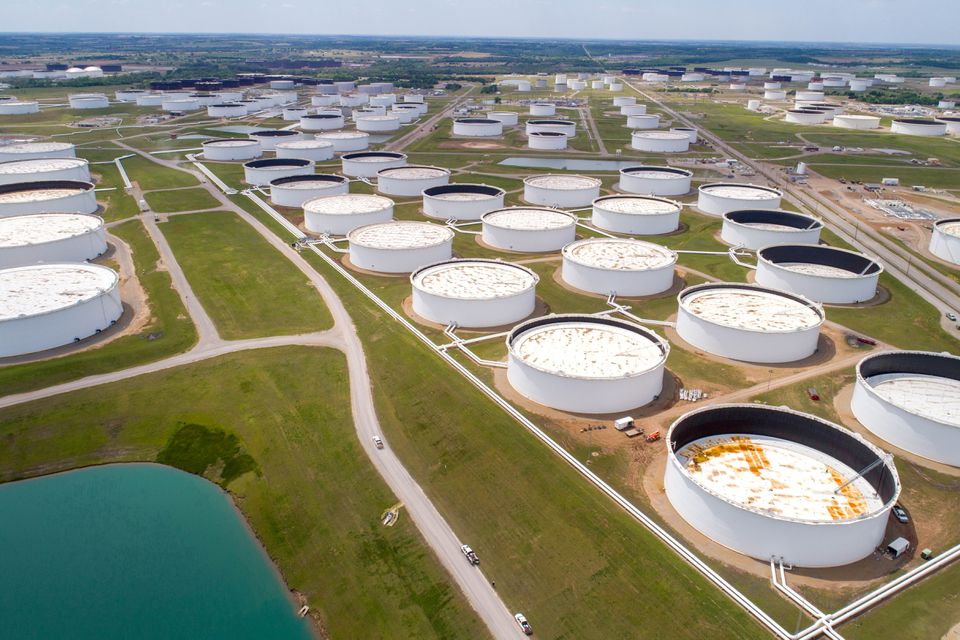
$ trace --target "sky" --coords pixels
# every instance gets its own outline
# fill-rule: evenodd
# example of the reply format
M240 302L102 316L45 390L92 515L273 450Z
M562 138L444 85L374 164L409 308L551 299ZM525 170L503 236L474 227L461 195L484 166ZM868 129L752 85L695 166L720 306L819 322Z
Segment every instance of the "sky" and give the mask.
M942 44L960 45L960 2L954 0L629 0L0 0L0 32L164 32L399 35L575 38L800 41Z

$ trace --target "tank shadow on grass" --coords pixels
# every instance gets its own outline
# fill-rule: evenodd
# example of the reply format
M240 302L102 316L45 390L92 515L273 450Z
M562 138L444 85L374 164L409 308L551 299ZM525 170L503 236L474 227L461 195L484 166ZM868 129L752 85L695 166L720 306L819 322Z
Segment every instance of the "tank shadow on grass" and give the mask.
M164 448L157 456L156 461L203 477L224 487L232 481L248 472L260 473L259 468L254 458L244 451L238 437L223 430L193 423L180 423L178 429Z

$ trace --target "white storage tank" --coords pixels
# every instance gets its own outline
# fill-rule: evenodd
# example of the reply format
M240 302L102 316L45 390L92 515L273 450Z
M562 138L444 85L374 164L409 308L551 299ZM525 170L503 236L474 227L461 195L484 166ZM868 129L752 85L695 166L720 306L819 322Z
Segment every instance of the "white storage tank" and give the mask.
M621 115L629 116L640 115L646 115L647 107L645 104L632 104L628 105L620 106L620 111Z
M772 210L779 209L781 202L782 194L778 189L743 183L712 183L699 186L697 208L702 212L709 215L720 216L727 212L745 209L767 209Z
M275 151L277 143L303 139L303 137L299 132L292 130L276 130L264 129L266 130L254 131L249 134L250 139L255 140L259 142L263 151Z
M690 138L688 133L682 132L660 131L647 131L639 130L631 133L631 147L635 150L656 153L682 153L689 151Z
M746 91L747 85L744 83L730 83L728 87L730 91L738 92L742 92Z
M299 121L303 116L308 114L309 112L307 108L293 106L295 107L286 107L281 111L281 116L284 121Z
M778 90L782 88L781 82L772 81L768 81L770 82L765 82L763 86L764 90Z
M453 324L463 328L476 329L512 325L531 315L535 310L538 275L527 267L497 260L469 259L455 259L423 267L411 274L413 312L422 318L446 326Z
M627 106L636 105L638 99L634 96L615 96L613 99L613 105L617 107L622 107Z
M236 103L243 99L243 92L238 90L236 91L220 91L215 93L218 102L225 103Z
M376 176L381 169L405 166L407 162L407 155L397 152L375 151L364 151L348 153L341 156L343 174L352 177L371 178Z
M0 185L33 181L68 180L90 182L89 162L81 158L69 157L67 158L43 158L0 162Z
M9 357L42 351L66 345L87 338L108 328L121 316L123 310L118 287L119 278L114 271L101 265L82 263L56 263L24 266L0 270L0 357Z
M786 100L786 91L782 90L768 90L764 92L764 99L772 101L781 101Z
M723 215L723 222L721 230L721 239L732 246L742 247L752 250L757 250L771 245L784 244L817 244L823 227L822 221L809 215L779 210L758 210L748 209L728 212Z
M536 117L551 117L556 115L556 105L552 103L544 103L534 103L529 106L529 115Z
M27 142L4 145L0 145L0 162L47 158L76 158L76 148L74 144L62 142Z
M825 95L823 91L813 90L797 90L795 94L795 99L799 101L822 101L825 99Z
M276 179L290 176L309 175L314 174L315 164L312 160L297 158L271 158L248 161L244 163L244 179L247 184L258 186L266 186Z
M622 83L614 82L609 85L609 90L612 92L620 92L622 91L624 86Z
M0 218L17 215L40 213L80 213L91 214L97 211L97 204L93 184L86 181L58 180L45 180L0 185Z
M300 127L302 131L310 132L331 130L343 128L345 124L343 113L320 113L318 114L309 114L301 116L300 121Z
M786 111L785 117L785 121L789 123L807 125L816 125L823 124L826 120L826 114L821 111L809 109L792 109Z
M392 221L395 202L383 196L363 194L349 194L344 191L339 195L329 195L308 200L303 204L304 216L304 224L307 230L313 233L343 236L357 228Z
M687 135L689 139L689 144L694 144L698 142L698 130L694 127L673 127L669 130L672 132L681 132Z
M599 179L586 176L559 174L549 174L528 177L524 179L524 200L529 203L551 207L564 208L587 207L599 196L601 183Z
M758 111L761 107L761 101L756 99L749 99L747 103L746 109L750 111Z
M284 177L273 180L270 184L270 197L273 204L284 207L297 208L303 207L306 202L320 197L347 194L350 186L347 178L333 174L312 174Z
M941 77L931 77L928 81L928 86L936 88L941 88L945 87L946 83L945 78Z
M675 265L679 256L674 252L657 244L627 238L587 238L572 242L562 249L562 280L576 289L603 295L615 294L622 297L639 297L656 295L670 289L673 283Z
M869 301L876 295L878 280L883 268L879 262L853 251L815 244L781 244L762 248L757 253L756 284L763 286L779 289L803 296L815 302L833 304L848 304Z
M311 106L318 107L328 107L337 104L341 104L338 96L334 94L327 94L325 95L317 95L311 96Z
M870 556L883 542L890 511L900 495L900 482L892 458L859 435L821 418L789 409L752 404L713 405L687 413L672 424L665 439L668 455L664 476L664 489L671 504L686 522L717 543L765 563L776 557L791 566L826 567L846 565Z
M503 126L514 126L518 125L519 119L519 115L517 112L507 111L495 111L487 113L486 117L489 119L501 122Z
M758 363L785 363L805 359L817 351L820 328L825 319L821 306L795 294L759 286L733 283L709 283L686 288L678 296L679 305L676 324L677 334L695 348L716 355L742 361Z
M368 133L357 131L329 131L315 134L315 139L320 140L328 141L333 144L335 152L350 152L366 150L369 146L370 136Z
M424 104L425 100L424 96L420 94L413 94L407 93L402 96L402 102L409 104Z
M611 318L589 315L553 315L528 321L517 326L507 336L508 357L507 376L512 387L523 396L542 405L569 412L584 414L606 414L624 411L648 404L661 394L666 359L669 353L669 345L655 333L637 324Z
M525 133L528 135L535 132L557 132L565 134L568 137L574 137L576 133L576 123L572 121L560 120L531 119L526 122Z
M568 137L565 133L558 131L535 131L528 134L528 148L540 150L562 150L567 149Z
M203 141L201 144L204 158L213 161L244 161L259 158L262 154L262 149L259 141L246 138L230 138Z
M438 167L421 165L404 165L406 166L382 169L377 174L377 190L384 194L405 197L411 197L420 196L425 189L446 185L449 181L451 173L448 169Z
M687 194L691 189L692 172L688 170L669 167L639 165L620 169L620 177L619 188L628 193L644 195L667 196L677 196Z
M183 112L194 111L200 109L201 105L199 100L195 98L168 95L163 100L161 104L161 110L168 112Z
M657 235L671 233L679 228L680 215L682 204L659 197L632 195L612 195L598 198L592 202L592 224L600 229L628 235Z
M448 260L452 257L452 245L454 232L446 227L427 222L400 220L369 225L355 229L348 234L349 252L350 262L358 268L381 273L410 273L425 265Z
M860 115L852 114L846 114L842 115L835 115L833 119L833 126L841 128L862 130L875 129L880 127L881 118L877 116Z
M240 103L215 103L207 106L207 114L211 117L227 118L234 117L244 117L247 113L247 109L245 105Z
M935 120L931 120L919 118L903 118L894 120L891 126L891 132L908 135L921 136L942 136L946 134L947 130L947 126L945 122L939 122Z
M637 115L631 115L627 116L627 121L626 126L631 129L643 130L658 129L660 122L660 116L657 114L639 114Z
M280 79L282 80L274 80L270 81L269 85L271 89L278 90L293 90L296 83L292 80Z
M602 80L595 80L591 81L590 86L592 90L600 90L604 88L605 86Z
M510 207L491 211L482 215L482 239L484 243L498 249L520 252L550 252L557 251L575 239L577 219L575 215L560 210L543 207Z
M0 218L0 269L4 269L37 263L82 262L96 258L107 250L104 222L99 216L74 213L41 213Z
M94 109L105 108L109 106L109 101L106 95L90 93L88 94L73 94L68 96L68 102L71 109Z
M924 458L960 468L960 358L952 354L915 351L889 351L870 355L860 361L856 369L857 379L851 402L851 411L858 421L877 436L897 447Z
M444 220L479 220L483 214L491 210L503 208L505 191L498 187L479 184L455 183L423 189L423 213L429 217Z
M120 102L135 102L140 96L145 95L145 91L141 89L121 89L115 91L115 99Z
M368 115L356 119L356 127L358 131L373 132L389 132L398 130L400 127L400 120L398 116L394 115Z
M929 247L930 252L940 258L956 265L960 265L960 218L955 217L936 221L933 226Z
M0 115L23 115L37 113L39 112L39 103L35 101L24 101L13 100L0 102Z
M334 158L334 146L330 141L312 139L314 140L296 140L288 142L278 142L275 146L276 157L284 159L293 158L300 158L320 162L328 161Z
M454 120L452 129L453 135L471 137L495 137L503 134L503 122L496 119L470 117L472 118L458 118Z

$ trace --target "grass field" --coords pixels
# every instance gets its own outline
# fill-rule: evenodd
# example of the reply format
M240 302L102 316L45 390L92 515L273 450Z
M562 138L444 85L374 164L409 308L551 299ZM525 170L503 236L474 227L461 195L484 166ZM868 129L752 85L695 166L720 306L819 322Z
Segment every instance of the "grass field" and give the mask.
M485 630L425 545L409 518L402 516L393 528L380 526L379 514L397 502L359 448L351 422L348 385L343 356L334 350L288 348L244 353L0 411L0 478L8 480L99 463L162 460L190 469L229 486L237 503L291 587L304 594L331 638L481 638Z
M147 190L197 186L199 182L192 175L166 167L160 165L140 156L134 156L121 161L131 181L136 181L142 189Z
M233 339L312 332L332 327L332 318L304 275L235 214L227 212L212 212L200 214L173 217L160 225L195 292L214 321L222 338Z
M160 213L165 213L208 209L217 207L219 202L205 190L200 188L189 188L151 192L144 195L146 201L153 210Z

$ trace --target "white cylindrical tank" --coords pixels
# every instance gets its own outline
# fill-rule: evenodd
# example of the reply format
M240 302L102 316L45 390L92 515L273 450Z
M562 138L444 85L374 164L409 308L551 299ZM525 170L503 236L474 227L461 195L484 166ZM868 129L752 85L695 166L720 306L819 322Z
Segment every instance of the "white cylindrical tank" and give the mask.
M373 132L386 132L395 131L400 128L400 120L398 116L394 115L371 115L361 117L356 120L356 127L358 131Z
M876 129L880 127L881 118L877 116L860 115L850 114L835 115L833 119L833 126L841 128L865 130L868 129Z
M411 274L413 312L426 320L447 326L453 324L465 328L485 328L511 325L529 316L534 312L536 301L536 286L540 277L527 267L497 260L464 259L446 261L421 268Z
M825 99L825 95L823 91L813 90L797 90L795 94L795 99L799 101L822 101Z
M301 130L309 132L333 130L343 128L345 123L342 113L324 113L320 114L308 114L300 117L300 126Z
M452 256L453 231L447 227L425 222L401 220L369 225L355 229L348 234L349 252L350 261L354 266L371 271L385 273L407 273L412 272L426 265L449 260Z
M88 214L95 213L98 207L94 191L94 186L91 182L66 180L45 180L0 185L0 218L9 216L42 213L81 213Z
M40 158L36 159L0 162L0 185L33 181L66 180L90 182L89 162L81 158Z
M598 198L593 201L591 222L596 227L617 233L632 235L657 235L671 233L678 229L682 205L678 202L650 196L628 195L612 195Z
M135 102L140 96L145 95L145 91L141 89L121 89L115 91L115 99L120 102Z
M763 86L764 90L777 90L781 89L781 82L771 81L769 82L765 82Z
M423 213L429 217L444 220L479 220L483 214L491 210L503 208L505 192L502 188L480 184L455 183L423 189Z
M248 161L244 163L244 179L247 184L261 186L269 185L274 180L285 177L314 174L315 163L311 160L296 158L271 158Z
M525 128L525 132L528 136L532 133L537 132L558 132L572 138L576 135L576 123L572 121L562 120L554 120L532 119L526 122Z
M638 99L634 96L615 96L613 99L613 105L617 107L621 107L627 106L636 105ZM623 113L622 108L620 113Z
M392 221L395 202L383 196L364 194L349 194L344 191L342 194L314 198L303 203L304 217L304 224L307 230L313 233L343 236L358 228Z
M87 338L108 328L121 316L123 310L118 285L120 279L114 271L101 265L84 263L54 263L15 267L0 271L0 357L8 357L48 350Z
M727 212L745 209L765 209L774 210L780 208L782 193L777 189L750 184L732 183L713 183L699 186L697 208L702 212L709 215L720 216Z
M889 351L870 355L860 361L856 369L857 377L850 408L857 420L877 436L893 445L916 455L945 464L960 468L960 413L956 410L960 403L960 358L952 354L914 351Z
M756 284L763 286L779 289L800 295L815 302L833 304L849 304L869 301L876 295L878 280L883 268L879 262L853 251L815 244L782 244L761 248L757 253Z
M660 123L660 116L657 114L639 114L628 116L626 126L631 129L646 130L658 128Z
M0 145L0 162L48 158L76 158L76 148L74 144L61 142L28 142L26 143L19 143Z
M299 121L303 116L308 114L309 112L307 108L299 107L285 107L282 111L281 116L284 121Z
M531 204L561 208L587 207L599 196L600 188L602 184L599 179L585 176L560 174L547 174L549 175L530 176L524 179L524 200Z
M215 93L218 102L225 103L234 103L243 99L243 92L239 90L234 91L219 91Z
M277 142L286 142L303 139L302 133L292 130L267 130L254 131L249 134L250 139L255 140L259 142L263 151L275 151Z
M245 138L234 138L230 139L220 139L208 140L201 143L204 158L213 161L244 161L259 158L262 154L262 149L259 141Z
M482 241L488 245L500 249L521 252L548 252L557 251L575 239L577 218L572 214L559 210L542 207L510 207L491 211L482 215Z
M728 212L723 215L723 222L721 230L721 239L728 244L754 250L776 244L817 244L823 227L822 221L809 215L779 210L756 210L749 209Z
M471 137L494 137L503 135L503 122L497 119L483 118L458 118L453 121L453 125L452 129L453 135Z
M681 132L687 135L689 139L689 144L696 144L698 141L698 130L693 127L673 127L669 130L672 132Z
M406 197L420 196L425 189L446 185L449 181L451 173L448 169L422 165L407 165L400 167L384 168L377 173L377 190L382 194Z
M281 80L274 80L270 81L269 85L271 89L278 90L293 90L296 83L292 80L287 80L283 79Z
M397 102L396 95L391 94L372 95L369 99L369 104L372 106L378 106L389 107Z
M781 407L752 404L713 405L687 413L672 424L665 439L668 455L664 476L664 489L672 506L688 524L721 545L764 562L780 557L785 564L807 567L843 566L870 556L883 543L889 515L900 494L900 482L892 458L859 435L820 418ZM850 482L837 492L839 482Z
M321 133L315 135L315 139L320 140L328 141L333 144L335 152L350 152L366 150L369 146L370 134L358 131L329 131Z
M816 125L823 124L826 120L826 115L824 112L810 109L792 109L786 111L785 117L785 121L789 123L808 125Z
M501 122L503 126L516 126L519 121L519 115L517 112L507 111L496 111L487 113L486 117L489 119Z
M782 90L766 90L764 93L764 99L772 101L781 101L786 100L786 91Z
M645 131L641 130L631 133L631 147L638 151L658 153L680 153L689 151L690 138L688 133L682 132L660 131Z
M960 265L960 218L956 217L938 220L934 223L929 244L929 251L940 258L956 265Z
M39 103L35 101L15 101L6 101L0 102L0 115L25 115L39 112Z
M615 294L620 297L638 297L655 295L670 289L673 283L675 265L679 256L674 252L657 244L627 238L587 238L573 242L562 249L562 280L576 289L604 295Z
M0 269L4 269L38 263L82 262L96 258L107 250L104 222L99 216L73 213L41 213L37 214L0 218Z
M928 80L928 84L930 87L941 88L945 87L947 81L942 77L932 77Z
M311 96L311 106L318 107L328 107L337 104L341 104L338 96L334 94L326 94L324 95L317 95Z
M537 403L564 411L586 414L604 414L624 411L648 404L656 398L662 390L665 363L670 346L654 332L634 323L591 315L554 315L528 321L515 327L506 338L508 353L507 376L512 387L523 396Z
M351 112L351 118L355 123L359 118L371 116L387 115L387 108L381 105L370 105L361 109L353 109Z
M342 176L331 174L313 174L284 177L273 180L270 184L270 197L273 204L284 207L297 208L303 207L306 202L321 197L339 195L348 193L349 187L349 180Z
M402 102L409 104L424 104L425 100L424 96L420 94L413 94L407 93L402 96Z
M621 115L629 116L638 115L646 115L647 105L643 104L634 104L630 105L625 105L620 107L620 111Z
M169 112L184 112L197 110L201 108L200 102L197 98L183 97L176 96L164 99L161 106L162 110Z
M381 169L405 166L407 162L407 155L397 152L375 151L364 151L360 152L347 153L341 156L343 174L352 177L363 177L367 178L376 177Z
M738 92L742 92L746 91L747 85L744 83L730 83L728 87L730 91Z
M756 99L751 99L747 101L747 107L746 105L747 110L754 111L758 111L761 106L761 101Z
M294 158L298 158L310 160L317 162L330 161L334 156L334 145L328 141L313 139L315 140L296 140L288 142L278 142L275 146L276 157L284 159Z
M211 117L244 117L247 113L247 109L245 105L240 103L215 103L207 106L207 114Z
M616 82L609 84L609 90L612 92L620 92L623 90L623 86L625 86L621 83Z
M529 115L536 117L551 117L556 115L556 105L552 103L532 103L529 108Z
M106 95L100 94L74 94L67 97L70 108L75 109L94 109L105 108L109 106L109 101Z
M692 172L687 170L668 167L642 166L628 167L620 170L620 177L619 188L628 193L644 195L667 196L677 196L687 194L691 189Z
M815 91L823 94L824 84L822 81L810 81L807 85L808 91ZM822 97L817 99L823 99Z
M560 131L535 131L528 134L528 146L531 149L544 150L562 150L567 148L568 136Z
M908 135L921 136L942 136L946 134L947 130L947 126L945 122L918 118L904 118L894 120L891 126L891 132Z
M600 90L604 88L605 86L602 80L595 80L591 81L590 86L592 90Z
M784 363L805 359L817 351L820 328L825 319L822 307L798 295L759 286L733 283L709 283L690 287L680 292L676 328L677 334L695 348L716 355L742 361L760 363Z
M146 107L152 107L161 106L166 97L163 93L147 93L137 97L136 100L137 106Z

